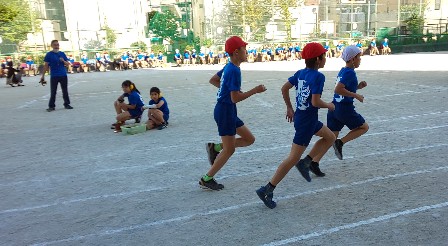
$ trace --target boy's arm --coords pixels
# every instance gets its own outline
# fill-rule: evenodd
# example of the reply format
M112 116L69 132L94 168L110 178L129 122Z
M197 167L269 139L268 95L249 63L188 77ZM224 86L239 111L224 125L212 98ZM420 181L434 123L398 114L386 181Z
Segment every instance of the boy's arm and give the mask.
M44 66L42 73L41 79L43 80L46 72L49 70L49 64L50 63L46 62L45 61Z
M289 90L294 86L288 81L282 86L281 90L283 98L287 108L286 114L286 118L288 122L293 122L294 118L294 110L290 99Z
M367 86L367 82L366 81L362 81L358 84L357 89L362 89Z
M338 82L335 88L334 92L342 96L352 97L357 99L358 101L363 102L364 97L362 95L348 91L343 83Z
M328 103L324 102L321 98L321 94L312 94L312 97L311 102L314 107L321 108L327 108L332 111L333 111L335 107L333 103Z
M238 91L231 91L231 99L233 103L237 103L244 100L253 95L257 93L261 93L265 91L266 91L266 87L263 85L259 85L246 92Z
M213 85L218 88L220 88L220 79L221 79L216 73L209 81L209 83Z

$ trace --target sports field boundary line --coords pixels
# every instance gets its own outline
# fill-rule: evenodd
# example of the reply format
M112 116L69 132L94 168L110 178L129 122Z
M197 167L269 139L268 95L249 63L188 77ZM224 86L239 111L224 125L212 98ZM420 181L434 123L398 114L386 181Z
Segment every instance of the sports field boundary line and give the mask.
M61 243L82 240L91 237L96 237L116 234L119 233L161 225L189 220L193 218L201 216L205 217L216 214L239 209L246 207L255 205L264 206L261 201L257 199L251 202L226 207L204 212L200 212L182 216L166 219L156 221L109 230L105 230L97 233L75 236L68 238L32 244L37 246L48 245L57 243ZM364 180L352 182L348 184L338 185L304 192L296 193L298 194L280 197L276 200L286 200L295 198L301 196L317 194L317 193L331 191L338 189L351 187L353 186L360 185L393 178L397 178L421 174L430 173L435 171L448 170L448 166L403 173L381 176Z
M392 213L356 222L335 227L305 234L295 237L272 242L267 244L263 244L262 246L278 246L287 244L294 243L316 237L327 235L341 231L356 228L361 226L368 225L379 222L387 221L398 217L403 216L419 213L434 209L443 208L448 206L448 202L444 202L436 204L432 205L429 205L401 211L400 212Z

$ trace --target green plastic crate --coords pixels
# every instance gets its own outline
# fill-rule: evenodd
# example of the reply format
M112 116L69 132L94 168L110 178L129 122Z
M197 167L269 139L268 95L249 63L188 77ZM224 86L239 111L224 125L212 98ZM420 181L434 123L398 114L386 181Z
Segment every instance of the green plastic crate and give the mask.
M138 124L136 125L127 125L121 126L122 133L125 135L132 135L145 132L146 130L146 124Z

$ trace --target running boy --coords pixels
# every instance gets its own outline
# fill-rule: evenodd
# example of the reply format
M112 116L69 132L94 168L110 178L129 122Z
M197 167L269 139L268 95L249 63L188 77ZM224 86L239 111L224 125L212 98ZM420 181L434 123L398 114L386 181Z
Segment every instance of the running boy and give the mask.
M150 96L151 100L149 101L148 105L143 105L142 110L149 109L148 114L148 120L146 123L146 128L149 130L155 128L157 125L160 131L168 126L169 112L168 104L162 94L158 87L152 87L150 90Z
M355 111L354 98L362 103L364 99L364 95L357 94L357 90L366 87L367 83L364 81L358 82L356 74L354 70L360 66L361 58L361 52L357 47L352 45L345 48L342 54L342 59L346 62L346 66L341 69L337 77L334 97L333 102L335 109L334 111L329 111L327 115L327 125L333 132L337 138L342 128L346 125L351 131L345 136L335 141L333 145L336 156L341 160L343 159L342 148L344 144L357 138L364 134L368 131L369 127L364 118ZM325 153L326 151L319 155L319 160Z
M115 129L115 132L121 132L121 126L124 125L125 121L131 119L136 119L141 117L143 111L142 110L144 103L139 91L136 87L134 83L128 80L127 80L122 83L122 89L124 94L119 97L114 103L114 107L117 114L116 119L117 121L113 125ZM128 97L128 105L124 101L124 97Z
M230 61L216 76L220 77L220 83L214 83L210 80L212 84L219 88L217 95L217 102L214 111L214 118L218 127L218 132L221 137L222 144L212 145L212 148L217 151L221 151L213 161L213 164L207 173L200 179L199 184L202 189L221 190L225 186L217 183L214 178L217 172L222 168L232 155L237 147L243 147L248 146L254 143L255 139L248 127L238 118L236 103L242 101L255 94L264 92L266 89L264 85L259 85L248 91L244 92L241 91L241 75L240 64L247 59L246 43L240 37L232 36L225 42L225 50L230 56ZM237 133L240 137L238 138L234 137Z
M317 153L323 149L328 149L335 140L334 134L318 120L318 108L327 108L334 111L334 104L324 102L321 98L325 80L324 75L317 70L325 66L327 49L326 51L320 43L309 43L304 48L302 52L302 56L305 60L306 68L298 71L284 84L281 90L287 108L286 115L287 122L294 122L295 134L289 156L280 164L276 172L269 183L256 191L257 194L267 207L274 209L277 203L272 200L273 196L273 192L276 187L294 165L298 168L302 176L309 182L311 181L309 173L309 167L306 162L299 162L301 156L309 144L313 135L321 137L312 148L311 153ZM292 107L289 94L289 91L293 86L296 90L296 112ZM307 155L306 159L311 158Z

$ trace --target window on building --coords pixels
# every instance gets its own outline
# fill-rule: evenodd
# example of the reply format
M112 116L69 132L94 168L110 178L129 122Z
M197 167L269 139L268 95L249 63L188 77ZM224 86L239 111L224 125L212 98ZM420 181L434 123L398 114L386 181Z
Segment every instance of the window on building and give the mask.
M435 10L440 10L441 0L435 0Z

